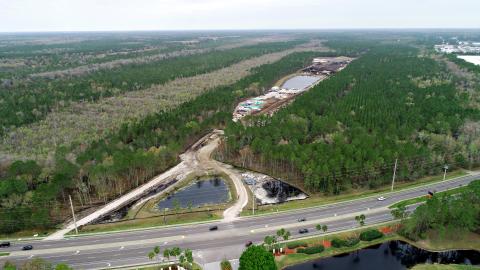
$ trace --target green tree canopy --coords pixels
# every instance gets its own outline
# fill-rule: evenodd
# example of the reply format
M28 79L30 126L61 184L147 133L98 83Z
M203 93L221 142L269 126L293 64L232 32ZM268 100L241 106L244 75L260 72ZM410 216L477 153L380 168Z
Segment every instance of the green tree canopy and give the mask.
M240 263L239 270L276 270L277 268L275 263L274 256L262 247L260 246L252 245L246 249L242 254L239 261Z

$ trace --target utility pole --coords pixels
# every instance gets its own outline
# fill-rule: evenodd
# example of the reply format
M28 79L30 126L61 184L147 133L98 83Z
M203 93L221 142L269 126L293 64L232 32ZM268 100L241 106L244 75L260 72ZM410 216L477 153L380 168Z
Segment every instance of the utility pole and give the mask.
M255 215L255 194L256 184L256 180L253 180L252 197L252 215Z
M394 187L394 183L396 175L396 172L398 159L397 157L395 160L395 162L392 181L391 191L393 191Z
M72 213L74 224L76 233L78 236L78 230L77 226L76 219L75 215L72 201L71 196L72 195L69 195L69 199Z
M443 180L447 179L446 178L446 174L448 169L448 165L444 165L444 173Z

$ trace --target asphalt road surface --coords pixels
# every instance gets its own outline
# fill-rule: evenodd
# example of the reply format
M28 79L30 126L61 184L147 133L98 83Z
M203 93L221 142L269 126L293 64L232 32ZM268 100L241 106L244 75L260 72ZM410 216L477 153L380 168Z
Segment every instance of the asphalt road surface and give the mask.
M261 242L265 236L275 234L276 230L283 228L290 230L293 238L310 236L321 233L315 230L315 225L320 223L328 226L328 232L342 231L358 227L357 222L353 219L355 215L366 214L366 224L374 224L393 220L388 206L396 202L415 197L426 195L428 191L441 191L467 184L472 181L480 178L480 174L474 174L457 178L443 182L385 194L386 200L378 201L376 197L365 198L317 207L253 217L245 217L229 222L214 222L206 224L189 225L106 234L67 238L59 240L41 241L20 241L13 243L10 248L1 248L0 252L10 252L10 256L0 257L0 266L7 260L19 264L35 257L40 257L55 263L65 263L77 269L98 269L112 267L151 263L147 256L154 246L158 245L162 249L175 246L193 249L196 262L203 264L220 261L224 258L231 259L238 258L248 241ZM21 251L22 246L32 244L34 249L30 251ZM300 235L297 230L307 228L309 233ZM218 231L208 231L211 225L218 225ZM298 218L306 218L305 222L298 222ZM408 210L413 210L414 205Z

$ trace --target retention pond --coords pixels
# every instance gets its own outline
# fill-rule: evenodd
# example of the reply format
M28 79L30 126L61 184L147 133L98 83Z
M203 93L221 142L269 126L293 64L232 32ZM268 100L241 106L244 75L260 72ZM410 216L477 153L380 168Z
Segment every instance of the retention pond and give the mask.
M390 241L357 251L328 258L308 262L292 266L285 268L288 270L327 270L331 269L340 270L381 270L385 269L392 270L401 270L408 269L417 264L429 263L450 264L459 264L480 265L480 252L471 250L456 250L441 252L432 252L421 249L401 241Z
M229 201L229 188L223 179L217 178L206 180L199 180L177 191L173 194L160 201L158 204L158 209L163 209L167 208L172 209L176 207L184 208L193 207L191 208L200 207L205 205L225 203Z
M316 82L322 78L318 76L310 76L302 75L300 76L295 76L287 80L281 87L285 89L294 89L303 90L309 87Z

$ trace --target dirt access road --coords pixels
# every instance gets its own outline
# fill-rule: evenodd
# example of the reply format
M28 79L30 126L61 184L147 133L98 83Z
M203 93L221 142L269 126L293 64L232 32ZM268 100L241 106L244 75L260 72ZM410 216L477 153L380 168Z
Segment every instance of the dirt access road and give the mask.
M204 173L212 170L218 172L223 173L230 177L234 183L238 195L236 199L236 203L224 211L224 222L230 222L235 220L246 205L248 201L248 196L247 191L241 180L241 177L227 165L212 159L211 155L218 145L220 141L220 136L224 134L222 130L215 130L203 137L189 148L186 152L180 155L181 162L165 172L157 176L150 181L143 185L118 198L92 213L76 221L77 226L82 226L87 224L118 209L132 201L140 198L150 190L163 183L165 183L175 178L181 180L191 173ZM69 232L75 229L75 224L72 222L64 228L58 231L45 238L45 240L52 240L61 239ZM166 192L166 189L161 192Z

